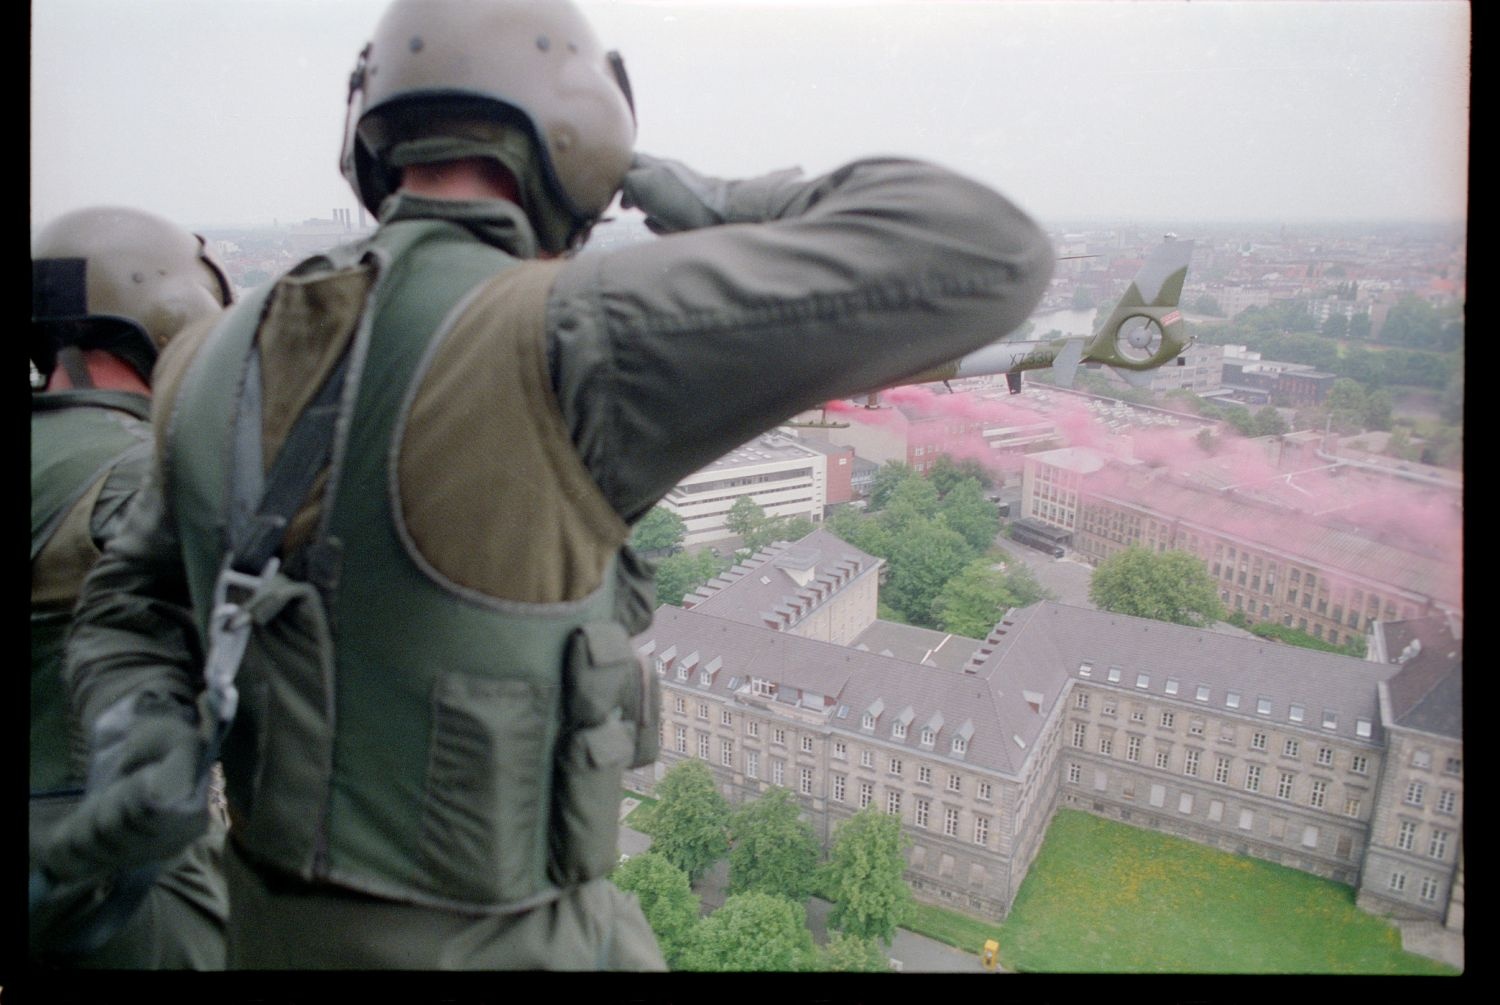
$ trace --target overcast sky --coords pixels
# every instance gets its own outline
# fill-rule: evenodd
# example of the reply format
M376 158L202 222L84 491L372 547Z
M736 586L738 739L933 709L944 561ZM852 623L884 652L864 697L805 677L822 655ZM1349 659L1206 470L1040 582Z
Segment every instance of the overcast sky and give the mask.
M611 0L585 4L604 43L625 55L639 114L638 147L722 176L746 176L795 164L816 173L863 154L903 154L937 160L994 184L1048 225L1094 218L1152 222L1376 220L1461 220L1466 217L1470 6L1461 0L1050 0L882 3ZM336 167L348 74L386 0L32 0L32 225L82 205L118 202L156 211L190 227L295 222L357 205Z

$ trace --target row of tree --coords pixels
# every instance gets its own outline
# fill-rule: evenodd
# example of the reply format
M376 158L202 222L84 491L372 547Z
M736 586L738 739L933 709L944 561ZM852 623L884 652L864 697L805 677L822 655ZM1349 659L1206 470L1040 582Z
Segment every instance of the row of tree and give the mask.
M790 790L777 787L733 810L717 789L708 766L698 759L683 759L671 768L656 788L657 801L643 827L653 838L651 850L622 864L611 877L621 889L636 893L672 970L886 971L889 962L885 949L914 903L904 879L904 842L898 818L868 807L837 827L827 863L820 863L820 844ZM721 908L700 919L700 902L691 885L728 853L729 892ZM834 903L827 922L832 930L826 947L815 947L806 923L806 899L816 891Z

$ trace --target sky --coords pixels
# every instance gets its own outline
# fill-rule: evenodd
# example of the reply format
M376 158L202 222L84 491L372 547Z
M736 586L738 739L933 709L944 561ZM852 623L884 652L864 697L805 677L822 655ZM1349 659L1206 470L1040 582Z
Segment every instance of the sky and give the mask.
M1465 0L942 0L747 2L736 0L584 0L601 42L625 56L639 113L637 148L722 177L745 177L794 165L813 175L865 155L903 155L936 161L992 184L1049 226L1093 220L1157 223L1466 220L1471 9ZM358 205L337 167L349 71L386 5L384 0L32 0L31 222L34 227L70 209L106 203L137 205L196 229L298 222Z

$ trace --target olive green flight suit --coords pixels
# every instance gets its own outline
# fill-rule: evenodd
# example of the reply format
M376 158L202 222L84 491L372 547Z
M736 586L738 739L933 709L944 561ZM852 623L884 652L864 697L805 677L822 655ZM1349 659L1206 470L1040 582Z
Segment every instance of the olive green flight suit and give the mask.
M80 802L89 742L71 711L62 675L64 642L82 579L100 554L100 546L120 528L123 511L149 473L150 452L149 403L143 395L117 391L73 390L32 394L31 441L32 537L31 589L30 838L32 868L52 825ZM222 824L165 869L130 921L99 950L82 958L55 959L59 939L94 895L95 883L81 884L62 890L32 917L29 945L34 958L84 968L157 969L223 969L227 899L222 872Z
M75 702L91 718L147 680L161 692L191 697L202 685L192 647L163 647L174 612L191 610L201 629L221 554L226 444L250 335L259 334L264 375L263 461L269 464L316 381L351 344L350 384L332 465L292 524L240 677L241 713L224 751L231 806L231 966L662 968L637 904L607 883L621 768L654 725L633 702L649 691L623 685L640 666L627 641L650 623L640 567L624 547L629 527L685 475L806 406L891 384L996 339L1025 320L1050 276L1051 250L1035 224L995 192L930 164L872 159L808 181L785 174L720 185L711 213L659 241L538 263L530 225L512 204L392 197L372 241L300 265L266 296L240 303L208 338L174 340L155 376L161 489L144 498L87 583L69 659ZM131 661L129 638L154 640L150 658Z

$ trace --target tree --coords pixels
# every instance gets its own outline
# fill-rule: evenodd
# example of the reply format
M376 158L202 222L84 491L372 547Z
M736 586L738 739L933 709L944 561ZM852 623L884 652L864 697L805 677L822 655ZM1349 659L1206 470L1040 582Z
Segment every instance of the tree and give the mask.
M1275 407L1267 405L1257 411L1253 418L1255 436L1278 436L1287 433L1287 425L1281 414Z
M898 461L890 461L878 468L872 478L868 500L871 511L884 509L888 498L898 485L917 476L915 472L905 463Z
M882 946L876 940L835 931L830 934L822 955L822 969L831 972L890 972L891 968L888 955Z
M680 545L686 534L685 524L681 517L661 505L653 507L633 528L630 542L634 548L645 553L670 553Z
M992 544L1000 529L998 506L985 497L983 488L977 480L965 478L954 484L942 497L938 504L938 510L947 526L960 534L975 553L982 553Z
M945 631L971 638L983 639L1008 608L1018 605L1008 583L1005 573L993 567L989 561L981 559L970 563L958 574L945 583L933 602L933 619L937 627Z
M730 889L734 893L757 891L775 894L800 902L811 893L820 851L819 844L811 825L801 818L799 805L789 789L774 786L760 797L745 804L731 815L729 826L732 842L729 857Z
M1341 339L1348 336L1348 318L1343 314L1336 312L1331 312L1321 327L1320 333L1326 337Z
M765 521L765 514L762 507L747 495L739 497L732 505L725 518L725 527L738 537L746 538Z
M648 851L634 857L617 867L611 875L611 881L622 890L636 894L646 918L657 938L670 969L676 969L692 943L694 930L700 918L700 899L692 890L688 875L656 851Z
M1245 436L1254 435L1254 422L1253 417L1247 407L1238 403L1225 406L1222 410L1224 420L1239 433Z
M971 459L956 461L947 454L941 454L931 465L927 472L927 477L937 489L940 497L946 497L958 484L970 478L978 483L981 489L981 495L994 487L994 478L978 461Z
M1100 563L1092 575L1089 598L1100 608L1108 611L1198 627L1209 625L1223 617L1223 610L1217 595L1215 583L1198 557L1183 551L1155 552L1139 546L1132 546L1114 554Z
M882 600L910 624L931 627L933 603L947 581L959 573L972 558L973 553L964 537L938 520L918 519L902 527L898 535L893 534L888 555L890 575L881 590Z
M1203 294L1194 300L1192 308L1198 314L1220 317L1226 316L1224 310L1216 298L1208 294Z
M795 541L813 532L815 528L810 520L801 516L784 515L765 519L743 536L745 548L754 553L777 541Z
M687 874L690 882L694 882L728 850L729 806L715 786L710 770L702 760L684 758L667 771L656 789L657 802L653 808L648 827L653 840L652 849Z
M691 949L685 954L683 969L702 971L803 971L816 968L819 958L806 923L806 907L784 897L757 891L730 895L720 908L698 924Z
M835 904L829 916L829 926L849 934L878 939L889 946L897 927L905 921L913 907L914 900L904 878L906 838L901 834L900 817L881 812L872 804L842 823L836 830L829 861L825 867L823 888L828 891Z
M655 573L658 601L680 607L685 595L715 577L729 567L730 560L714 556L710 551L701 551L696 554L675 554L662 559L656 564Z

